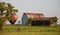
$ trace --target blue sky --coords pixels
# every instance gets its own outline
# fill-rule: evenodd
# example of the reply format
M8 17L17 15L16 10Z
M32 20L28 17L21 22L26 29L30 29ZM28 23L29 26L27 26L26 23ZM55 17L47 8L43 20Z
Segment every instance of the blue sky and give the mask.
M58 23L59 25L60 21L59 23L60 19L60 0L0 0L1 1L3 1L7 3L10 3L14 6L16 6L14 7L18 9L18 20L22 20L21 19L24 12L29 12L38 13L42 13L47 17L52 17L57 16L59 18Z

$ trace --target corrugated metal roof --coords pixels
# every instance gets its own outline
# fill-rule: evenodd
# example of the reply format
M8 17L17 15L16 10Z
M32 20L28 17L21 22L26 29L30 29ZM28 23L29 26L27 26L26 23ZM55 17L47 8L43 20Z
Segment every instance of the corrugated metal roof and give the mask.
M40 19L34 18L31 20L53 20L58 18L52 17L44 17L42 18L38 18Z
M44 17L44 14L40 13L41 14L37 13L23 13L25 14L29 17L27 18L32 18L32 20L47 20L56 19L56 17Z
M30 18L35 18L40 19L38 18L44 17L44 14L40 13L41 14L37 13L23 13L25 14Z

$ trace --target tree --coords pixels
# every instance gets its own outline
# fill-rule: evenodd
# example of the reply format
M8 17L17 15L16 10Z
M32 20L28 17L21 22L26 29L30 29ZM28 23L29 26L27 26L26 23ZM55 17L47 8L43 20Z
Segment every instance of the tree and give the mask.
M15 7L10 4L11 3L0 2L0 30L2 30L2 28L4 21L9 20L13 20L12 15L14 12L18 12L18 10L13 8Z
M29 18L27 23L30 27L31 26L32 20L32 18Z

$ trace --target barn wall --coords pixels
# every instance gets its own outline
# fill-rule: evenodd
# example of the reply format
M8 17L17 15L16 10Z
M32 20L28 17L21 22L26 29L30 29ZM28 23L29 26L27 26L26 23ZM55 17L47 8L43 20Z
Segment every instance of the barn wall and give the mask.
M50 24L50 20L39 20L37 21L32 21L31 25L34 26L49 26Z
M54 20L54 17L52 20L51 18L50 25L51 26L57 26L57 21ZM55 19L56 19L57 18L55 18Z
M54 23L50 23L50 26L57 26L57 22L52 22Z
M27 15L23 15L22 20L22 25L26 25L26 24L28 20L28 19Z

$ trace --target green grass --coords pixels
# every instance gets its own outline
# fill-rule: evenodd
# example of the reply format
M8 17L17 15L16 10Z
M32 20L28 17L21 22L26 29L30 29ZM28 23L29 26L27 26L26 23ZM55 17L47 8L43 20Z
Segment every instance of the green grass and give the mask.
M41 26L14 26L10 25L12 26L3 26L3 30L4 31L0 32L1 35L60 35L60 26L53 27Z

